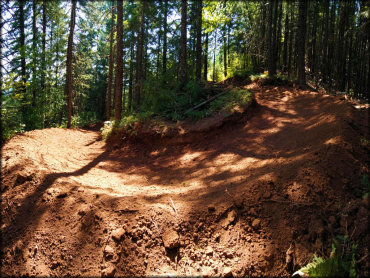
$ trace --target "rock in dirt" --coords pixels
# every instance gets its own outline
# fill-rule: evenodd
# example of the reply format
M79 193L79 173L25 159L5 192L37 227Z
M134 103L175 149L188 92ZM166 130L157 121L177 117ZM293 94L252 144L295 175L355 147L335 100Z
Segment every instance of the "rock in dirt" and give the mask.
M118 241L120 241L121 240L123 236L126 232L123 228L118 228L120 229L117 229L113 231L112 232L112 236L113 240Z
M109 265L108 267L102 270L101 275L103 277L113 277L116 271L116 269L114 265Z
M260 223L261 223L260 219L256 218L257 219L254 219L252 223L252 227L256 229L260 227Z
M104 250L104 254L106 259L108 260L112 259L115 253L114 249L109 245L107 245Z
M213 250L211 246L207 246L206 250L205 254L206 252L206 255L210 256L213 255Z
M177 232L175 230L171 229L166 229L162 237L163 241L165 247L170 249L175 248L179 246L179 236Z
M222 223L222 227L225 229L227 229L228 226L234 222L237 216L236 212L234 211L236 210L232 210L228 212L227 216Z
M225 267L223 271L223 277L231 277L233 276L232 271L233 270L229 267Z

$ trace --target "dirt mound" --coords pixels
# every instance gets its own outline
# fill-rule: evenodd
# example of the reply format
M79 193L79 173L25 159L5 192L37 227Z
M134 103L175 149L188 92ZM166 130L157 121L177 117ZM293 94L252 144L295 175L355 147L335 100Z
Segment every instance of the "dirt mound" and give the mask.
M147 120L142 123L137 123L133 126L128 128L124 128L114 131L109 137L107 141L109 145L121 146L128 143L161 144L181 144L190 143L193 141L200 140L208 133L216 131L226 125L231 126L245 122L250 119L255 112L258 104L257 103L254 94L252 94L248 103L242 106L234 107L232 111L226 110L219 111L211 116L207 117L195 122L190 119L179 121L177 123L160 118Z
M225 86L232 86L236 87L243 86L250 84L252 82L249 76L246 76L236 75L232 77L230 77L222 81L221 84Z
M117 149L107 148L98 132L79 129L48 129L29 132L16 136L4 145L2 151L2 221L1 272L5 275L107 276L158 275L288 276L311 260L314 253L329 256L332 240L336 235L348 235L349 239L358 244L355 259L359 262L358 275L369 275L368 253L369 239L368 221L369 209L368 199L362 200L363 187L360 182L364 174L368 174L369 156L368 118L346 102L332 97L288 87L268 86L261 87L254 83L246 88L254 92L259 105L254 115L235 124L225 123L220 128L211 130L194 140L180 144L150 144L143 142L131 143Z

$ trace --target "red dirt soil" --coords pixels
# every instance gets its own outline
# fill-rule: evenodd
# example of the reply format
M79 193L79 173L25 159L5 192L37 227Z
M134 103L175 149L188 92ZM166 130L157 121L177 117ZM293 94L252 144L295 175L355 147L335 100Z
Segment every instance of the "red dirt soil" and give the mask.
M328 256L333 236L348 234L353 241L359 244L356 254L359 265L358 274L367 276L370 268L368 261L369 231L368 227L369 203L353 193L363 189L360 182L361 176L368 173L369 152L368 113L357 110L344 100L291 87L259 86L254 83L244 86L254 92L258 103L253 116L249 115L234 124L228 123L214 130L197 134L191 142L172 144L164 141L151 144L132 143L119 147L106 146L98 131L78 129L49 129L32 131L15 136L2 147L1 223L2 243L1 274L6 275L52 275L107 276L158 275L289 276L312 259L313 254Z

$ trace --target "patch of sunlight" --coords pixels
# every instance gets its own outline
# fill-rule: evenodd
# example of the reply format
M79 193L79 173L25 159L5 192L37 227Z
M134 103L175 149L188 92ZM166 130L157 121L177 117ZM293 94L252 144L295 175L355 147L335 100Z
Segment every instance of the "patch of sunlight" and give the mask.
M341 140L341 137L340 136L336 136L336 137L328 139L324 144L326 145L333 144L339 144Z
M179 162L183 164L185 164L195 159L199 158L202 154L201 152L196 152L192 153L187 153L183 155L183 156L179 158Z
M214 159L213 163L215 163L212 165L220 166L231 163L235 162L240 156L232 153L224 153L219 155Z

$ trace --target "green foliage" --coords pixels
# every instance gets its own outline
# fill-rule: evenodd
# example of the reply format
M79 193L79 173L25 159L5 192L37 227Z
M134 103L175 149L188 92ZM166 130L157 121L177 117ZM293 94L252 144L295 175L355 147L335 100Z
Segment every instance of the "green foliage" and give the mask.
M344 236L337 236L334 240L333 238L332 250L329 258L325 258L314 255L312 262L300 269L300 271L306 274L310 277L356 277L356 259L355 259L357 244L352 244L349 240L348 235Z
M250 92L244 89L240 89L236 90L233 90L219 97L210 103L210 111L213 112L221 110L231 110L235 107L238 106L242 106L248 103L249 99L250 101L251 94Z

